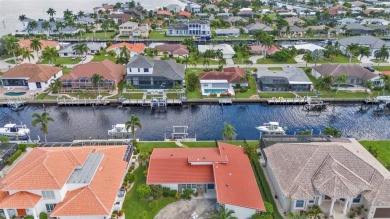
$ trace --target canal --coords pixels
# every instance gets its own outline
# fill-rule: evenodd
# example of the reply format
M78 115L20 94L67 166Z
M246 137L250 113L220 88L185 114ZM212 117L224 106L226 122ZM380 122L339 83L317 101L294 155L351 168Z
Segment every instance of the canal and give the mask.
M326 126L334 126L342 131L343 136L361 139L390 139L390 115L373 115L374 107L363 113L359 112L360 104L352 105L330 105L324 112L308 112L303 110L302 106L280 106L246 105L221 106L215 105L202 105L178 107L169 107L166 112L153 111L146 107L138 107L124 108L116 106L98 107L61 107L51 106L44 109L56 120L49 125L48 141L55 142L64 142L76 139L103 138L108 138L107 132L114 124L123 123L130 118L132 112L140 117L143 128L135 133L142 140L164 140L164 133L170 134L173 125L188 125L190 137L196 135L199 140L210 140L221 139L221 131L224 121L232 124L236 129L237 139L257 139L260 133L254 128L268 121L276 121L287 128L287 134L293 134L298 130L312 129L316 135ZM28 106L17 113L7 108L0 108L0 126L10 122L17 123L25 123L31 130L33 140L39 135L43 136L38 127L31 127L31 116L33 112L42 113L44 108L35 106Z

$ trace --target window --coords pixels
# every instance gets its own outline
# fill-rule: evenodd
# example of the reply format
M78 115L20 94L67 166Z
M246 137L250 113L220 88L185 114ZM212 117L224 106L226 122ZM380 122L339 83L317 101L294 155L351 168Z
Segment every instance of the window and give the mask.
M207 189L215 189L215 185L213 184L207 184Z
M51 213L54 209L56 205L57 204L46 204L46 209L48 213Z
M140 72L140 68L138 68L138 72Z
M45 199L54 199L55 197L54 191L42 191L42 197Z
M149 69L148 68L144 68L144 72L149 72Z
M358 195L358 196L353 199L353 203L355 204L359 204L361 201L361 194Z
M304 205L305 201L303 200L296 200L295 203L295 208L299 209L303 209L304 207Z

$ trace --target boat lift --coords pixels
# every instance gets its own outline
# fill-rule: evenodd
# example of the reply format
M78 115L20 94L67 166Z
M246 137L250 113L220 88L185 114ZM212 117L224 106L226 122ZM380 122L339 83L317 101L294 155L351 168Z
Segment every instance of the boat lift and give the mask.
M178 141L176 140L183 141L196 141L196 135L195 133L195 137L191 138L187 137L189 136L188 130L188 126L173 126L173 130L171 134L171 138L167 138L167 134L164 134L164 137L165 141Z

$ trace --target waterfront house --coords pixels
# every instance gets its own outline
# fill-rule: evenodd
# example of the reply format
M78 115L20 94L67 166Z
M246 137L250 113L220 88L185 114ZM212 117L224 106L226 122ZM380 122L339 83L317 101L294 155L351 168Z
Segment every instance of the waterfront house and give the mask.
M275 201L279 202L285 212L296 211L294 212L306 211L310 206L317 205L330 217L339 218L346 218L351 209L363 206L362 215L355 215L359 218L365 218L369 219L378 218L390 218L390 172L355 139L332 139L327 142L293 143L278 143L265 147L263 150L266 168L270 179L278 197Z
M238 67L228 67L230 68L225 68L221 71L202 72L199 76L201 87L201 94L207 96L213 93L214 94L221 95L222 93L226 94L235 95L234 87L235 88L248 87L249 83L246 79L244 70Z
M382 86L383 82L377 74L366 69L358 64L324 64L312 67L312 74L315 78L319 78L324 76L329 75L335 78L342 74L347 74L347 84L352 85L364 85L364 82L369 80L374 82L374 86Z
M96 14L98 14L100 10L101 11L106 12L106 11L110 13L107 14L109 14L114 11L114 7L113 5L105 4L100 5L102 6L98 6L93 8L93 12Z
M26 63L18 65L3 73L1 80L4 88L23 88L34 91L43 91L47 89L54 79L61 77L63 75L62 68L44 65Z
M219 7L217 5L209 4L210 5L206 5L204 8L204 10L207 10L209 12L219 12Z
M127 83L131 83L135 88L140 89L169 89L173 88L177 86L182 86L183 84L185 68L185 65L177 63L175 60L155 60L145 56L136 55L129 61L126 67L127 68L126 79Z
M288 17L284 19L286 20L286 21L289 25L290 26L303 26L305 22L305 21L297 17Z
M139 26L138 23L129 21L124 23L123 22L120 26L119 24L119 32L120 36L131 36L133 31Z
M231 45L227 44L219 44L215 45L198 45L198 51L202 53L204 53L208 50L217 51L221 51L223 56L223 58L227 59L231 59L236 54L234 50Z
M189 2L185 7L186 11L193 13L201 13L201 6L198 4L193 2Z
M268 55L272 55L281 50L278 46L274 45L267 47L269 46L259 45L254 45L250 46L250 53L255 54Z
M239 219L246 219L259 212L264 212L265 208L259 188L249 160L242 147L231 145L226 143L218 142L218 148L155 148L151 154L146 182L149 185L159 185L172 190L176 190L181 193L185 189L190 189L195 191L199 194L203 194L207 197L215 197L217 200L217 210L219 205L223 205L230 210L234 210L234 215Z
M270 27L264 24L260 23L253 23L255 24L250 24L245 27L244 29L245 33L252 34L257 31L260 30L264 31L265 32L270 32L274 30Z
M122 24L127 22L131 20L132 16L130 14L122 13L114 13L106 16L108 17L108 18L113 20L117 23L121 23ZM119 29L120 31L120 28Z
M372 28L356 23L350 23L352 24L339 25L335 27L336 32L339 34L346 34L346 33L350 35L370 35L374 33L374 31Z
M40 51L41 51L48 47L53 48L57 50L61 49L60 48L60 46L59 42L55 41L44 40L40 40L40 42L42 45ZM22 48L27 49L31 51L33 51L31 47L30 48L31 42L31 40L29 39L24 39L20 40L16 43Z
M101 50L106 47L106 44L104 43L93 43L87 42L89 43L86 43L88 50L89 51L85 54L83 55L93 55L100 51ZM75 53L73 47L77 44L72 44L68 45L63 49L59 51L59 56L62 57L72 57L77 55L81 55Z
M112 51L113 51L118 55L120 55L120 52L122 47L126 47L126 48L129 53L130 57L132 57L135 55L137 55L143 52L145 48L145 44L141 43L135 43L133 44L125 42L121 42L123 43L117 43L112 45L107 48L106 49L107 52Z
M237 26L237 24L243 24L243 23L247 24L248 22L248 20L244 18L237 16L230 16L232 17L228 17L224 19L224 20L228 22L233 26Z
M178 13L178 18L183 19L187 19L191 18L192 14L190 12L186 11L182 11Z
M194 36L206 38L208 39L212 37L211 36L210 22L203 20L189 20L191 21L171 25L167 28L166 35L169 36Z
M108 89L112 90L113 86L117 86L120 81L124 78L125 69L125 65L116 64L110 60L106 59L100 62L91 62L77 65L73 67L70 73L62 76L60 79L62 82L62 86L64 90L69 90L90 89L94 87L92 79L93 75L97 74L103 77L103 81L99 85L99 89Z
M189 50L188 50L186 45L178 44L162 44L154 47L154 49L158 50L160 55L164 52L168 52L170 56L175 57L179 57L188 56L189 54Z
M228 29L215 29L215 35L218 37L229 37L231 36L236 37L240 36L240 30L236 28L232 28Z
M246 17L253 17L255 14L251 8L241 8L237 14L237 16Z
M182 11L182 6L181 6L177 4L170 4L167 6L166 7L168 11L174 11L172 12L177 13L181 11Z
M291 67L287 67L280 70L275 70L259 69L257 70L256 79L259 89L263 91L313 91L313 84L304 71L300 68Z
M52 218L71 219L69 218L89 219L87 218L101 219L110 218L113 211L120 209L123 203L123 198L118 197L118 192L122 185L128 166L128 160L124 159L128 157L128 146L85 146L83 147L37 147L30 150L23 159L19 161L1 181L0 190L0 206L6 219L31 215L34 219L38 219L41 212L46 213Z
M338 42L340 46L340 49L343 54L347 55L346 48L347 50L348 45L353 44L357 44L361 46L365 46L370 48L370 58L374 58L374 54L376 50L378 50L384 45L388 48L388 44L383 40L373 36L355 36L353 37L345 38L337 40L336 42Z
M163 10L158 10L154 13L158 16L165 17L171 17L172 15L173 14L169 11Z
M77 27L70 26L66 26L62 28L58 29L55 22L49 21L49 27L48 29L44 29L43 26L43 22L44 24L45 20L37 20L37 26L33 28L27 25L28 26L24 29L18 32L18 34L25 34L38 35L45 34L49 35L56 34L60 34L74 35L80 32L80 29Z

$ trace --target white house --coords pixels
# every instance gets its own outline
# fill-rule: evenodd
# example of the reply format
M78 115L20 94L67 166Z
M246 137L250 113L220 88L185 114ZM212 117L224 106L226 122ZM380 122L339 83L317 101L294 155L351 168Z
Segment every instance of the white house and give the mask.
M1 80L4 88L25 88L29 90L38 91L43 91L47 89L54 79L61 77L63 75L62 68L36 64L24 63L26 64L21 64L16 66L3 74Z
M128 160L131 155L128 146L87 146L83 147L37 147L28 152L27 156L17 163L15 167L1 180L0 189L0 209L2 209L3 217L9 219L15 216L20 217L30 215L38 219L41 212L46 213L51 217L65 219L69 218L87 219L91 218L98 219L110 218L113 211L119 207L115 203L123 204L123 197L119 197L118 194L128 167Z
M326 142L294 143L278 143L268 146L263 149L266 168L276 193L277 199L285 212L307 210L310 206L317 205L321 208L324 213L335 218L345 218L351 209L364 206L361 215L356 215L357 218L365 218L369 219L378 218L390 218L390 172L358 142L354 139L330 139Z
M119 24L119 28L120 36L131 36L133 31L137 29L139 27L138 23L129 21L124 23L120 25Z
M234 87L248 87L249 82L245 78L245 74L244 70L238 67L228 67L230 68L225 68L220 72L218 71L204 72L199 75L201 87L201 91L202 95L209 96L207 95L215 94L219 96L223 94L231 95L235 95Z
M223 56L223 58L227 59L231 59L236 54L234 50L231 45L227 44L219 44L215 45L198 45L198 48L199 52L203 53L207 51L208 50L218 51L218 50L222 52Z
M201 13L201 6L198 4L191 2L189 3L187 3L187 5L185 7L186 10L192 13Z
M146 183L150 185L160 185L182 193L184 189L190 189L195 191L199 194L204 194L209 197L215 197L217 200L217 205L224 205L228 209L234 210L234 215L239 219L246 219L259 212L265 212L265 207L250 162L242 147L219 142L215 148L155 148L152 153L150 159Z
M180 23L176 23L178 24L171 25L167 28L166 35L169 36L196 36L208 38L211 38L211 32L210 23L209 21L201 20L189 20L191 21Z

